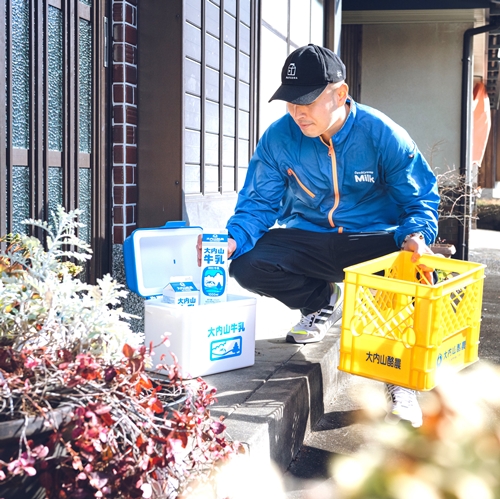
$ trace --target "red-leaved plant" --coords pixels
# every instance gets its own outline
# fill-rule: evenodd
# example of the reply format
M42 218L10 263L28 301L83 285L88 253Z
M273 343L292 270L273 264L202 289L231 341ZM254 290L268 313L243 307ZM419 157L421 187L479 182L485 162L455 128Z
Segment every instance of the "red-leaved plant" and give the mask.
M110 497L114 498L175 497L194 479L209 479L217 468L216 463L221 463L238 450L238 444L227 441L223 434L225 427L223 423L210 417L209 407L214 401L215 389L209 390L205 381L199 377L195 383L187 384L180 377L177 362L165 367L167 375L153 378L144 370L149 353L144 346L134 350L126 344L123 359L107 366L100 358L87 354L74 355L62 349L54 359L42 350L17 352L7 347L1 348L0 371L3 377L2 389L13 399L22 400L23 412L37 415L47 420L48 430L41 437L23 438L12 449L11 456L0 461L0 487L19 475L38 475L40 484L45 488L47 497L62 498ZM54 408L65 413L64 422L58 429L52 429Z
M157 365L153 374L147 368L152 365L153 346L142 346L123 320L125 315L117 305L117 298L124 295L112 278L105 278L95 287L83 284L76 277L75 268L67 263L69 257L78 259L79 253L61 251L61 245L70 243L78 247L80 242L74 235L76 211L68 214L59 208L59 228L55 233L49 232L47 252L41 248L39 241L24 235L4 237L8 245L7 251L0 256L0 434L4 440L0 447L0 497L28 497L24 491L33 490L33 482L49 498L175 498L182 494L192 483L211 479L223 462L239 451L239 444L225 438L223 420L213 420L208 407L214 403L215 389L210 389L203 379L183 381L175 356L172 364ZM2 426L11 426L18 419L19 423L11 439ZM30 220L35 225L47 229L46 224Z

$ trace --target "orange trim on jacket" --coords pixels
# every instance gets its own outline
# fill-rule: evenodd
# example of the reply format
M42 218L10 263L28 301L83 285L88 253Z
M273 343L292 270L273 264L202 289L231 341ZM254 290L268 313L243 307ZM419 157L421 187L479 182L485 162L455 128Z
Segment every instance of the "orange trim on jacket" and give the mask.
M315 198L316 196L313 192L308 189L300 180L295 172L290 168L288 168L287 172L289 176L294 176L296 180L299 185L311 198Z
M331 158L332 168L332 178L334 194L334 203L332 208L328 214L328 220L331 227L336 227L333 218L333 214L339 205L340 199L338 180L336 156L331 138L327 144L320 135L321 142L327 146L329 151L328 154ZM342 228L340 227L338 232L342 232Z

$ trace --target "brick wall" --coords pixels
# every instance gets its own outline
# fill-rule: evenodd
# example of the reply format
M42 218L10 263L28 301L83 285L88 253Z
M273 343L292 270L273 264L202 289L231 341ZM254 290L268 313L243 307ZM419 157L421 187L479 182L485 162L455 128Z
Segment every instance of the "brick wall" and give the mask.
M137 46L137 0L113 0L113 85L112 99L113 103L113 115L112 119L113 127L113 167L113 244L121 244L124 240L136 227L137 191Z

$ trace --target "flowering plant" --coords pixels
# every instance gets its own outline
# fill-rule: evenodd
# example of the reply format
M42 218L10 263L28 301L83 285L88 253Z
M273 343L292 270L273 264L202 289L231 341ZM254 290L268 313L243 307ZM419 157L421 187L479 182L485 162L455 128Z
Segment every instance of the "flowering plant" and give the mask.
M8 249L0 255L0 425L18 423L15 432L0 447L0 488L20 494L25 481L35 480L48 497L67 498L111 497L116 498L176 498L193 480L209 478L217 468L216 464L225 460L238 450L238 444L225 440L223 423L212 419L208 408L214 401L214 393L201 378L189 384L181 378L175 357L172 365L158 365L155 370L163 373L152 376L146 368L151 365L152 346L144 347L142 335L132 332L127 321L129 317L119 306L120 300L127 292L108 275L93 285L86 284L76 277L81 269L70 260L83 261L90 259L90 247L76 236L78 210L67 213L60 207L56 213L57 227L54 231L46 223L33 220L26 222L47 232L46 250L38 239L25 235L11 235L1 238Z
M403 499L414 498L441 499L500 498L500 488L500 391L496 388L500 382L500 371L497 365L482 361L457 373L452 372L432 391L422 393L420 402L423 414L423 425L417 429L401 422L395 426L380 423L380 414L386 404L377 404L372 396L370 406L361 411L367 428L366 439L356 452L350 455L337 455L332 464L332 478L336 485L335 496L341 499ZM366 401L369 393L360 390L360 396ZM368 389L373 397L373 386L367 385Z
M46 251L39 239L22 234L3 236L2 241L8 244L7 251L0 256L0 343L10 345L17 351L25 346L42 347L52 351L62 346L73 353L86 351L109 361L120 354L125 342L137 347L144 338L130 330L128 322L121 320L129 316L118 307L120 300L127 292L108 275L98 280L95 286L87 284L76 278L82 268L72 263L70 259L83 262L91 258L90 246L76 236L75 231L80 224L76 220L79 210L67 213L60 206L55 214L57 227L54 231L46 222L31 220L25 222L46 231L47 247Z

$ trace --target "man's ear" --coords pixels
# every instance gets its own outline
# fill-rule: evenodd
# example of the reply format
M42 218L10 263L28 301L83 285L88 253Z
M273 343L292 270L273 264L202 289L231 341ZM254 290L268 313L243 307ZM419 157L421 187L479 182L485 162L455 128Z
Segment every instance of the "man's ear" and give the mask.
M341 86L338 88L338 92L337 94L340 102L338 103L343 104L345 103L348 96L349 87L348 87L347 83L343 82Z

